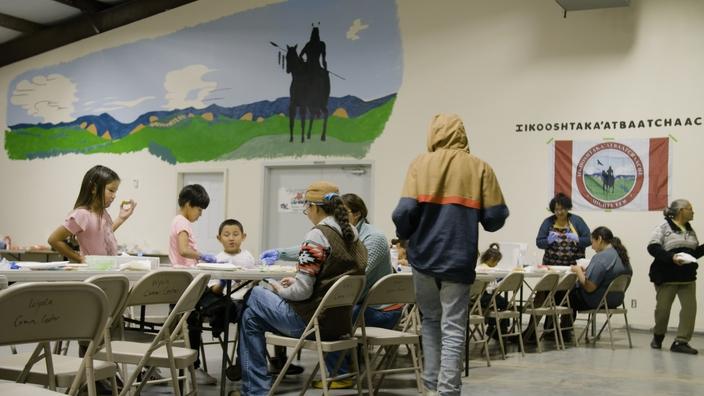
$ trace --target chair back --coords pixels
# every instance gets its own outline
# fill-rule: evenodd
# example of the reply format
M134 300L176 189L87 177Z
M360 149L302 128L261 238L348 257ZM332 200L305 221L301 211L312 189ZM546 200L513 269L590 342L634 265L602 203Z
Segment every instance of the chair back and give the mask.
M204 291L205 290L210 279L210 274L198 274L187 287L173 309L173 313L180 314L194 310Z
M562 277L555 288L555 292L566 292L562 298L561 302L556 302L557 305L563 306L568 305L569 299L569 295L572 290L575 286L577 281L577 276L574 272L569 272Z
M506 277L501 280L494 291L494 293L513 292L517 292L520 288L523 282L524 274L520 272L510 272Z
M0 310L4 319L0 323L0 345L47 342L62 340L86 340L99 341L109 313L107 298L102 290L94 285L82 282L39 282L15 285L10 288L0 291Z
M188 271L170 270L159 270L150 272L140 279L132 288L127 299L126 306L164 304L175 304L193 280L193 276Z
M363 275L345 275L336 281L325 294L314 315L315 316L324 311L331 308L338 307L351 306L355 305L361 294L364 288L366 277Z
M626 274L622 274L613 279L607 289L605 295L607 295L610 293L625 293L630 283L631 275Z
M480 279L475 279L470 288L469 295L470 293L470 304L469 315L482 315L481 304L481 298L489 283L488 281Z
M556 273L547 273L539 280L533 288L533 292L549 292L554 291L559 281L560 274Z
M369 291L362 306L363 309L370 305L393 304L412 304L416 301L412 273L396 273L384 276L375 283Z
M125 275L119 274L108 274L104 275L96 275L85 280L85 282L93 284L99 287L106 295L108 303L108 315L114 321L116 317L121 316L123 310L127 299L130 286L129 280Z
M470 288L469 295L470 293L470 301L475 301L480 298L488 285L488 281L480 279L475 279Z

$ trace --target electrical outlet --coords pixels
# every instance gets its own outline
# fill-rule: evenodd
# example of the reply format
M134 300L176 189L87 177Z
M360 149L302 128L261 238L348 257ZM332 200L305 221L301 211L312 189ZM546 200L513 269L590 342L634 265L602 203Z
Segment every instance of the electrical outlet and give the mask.
M631 299L631 308L637 308L637 300L635 299Z

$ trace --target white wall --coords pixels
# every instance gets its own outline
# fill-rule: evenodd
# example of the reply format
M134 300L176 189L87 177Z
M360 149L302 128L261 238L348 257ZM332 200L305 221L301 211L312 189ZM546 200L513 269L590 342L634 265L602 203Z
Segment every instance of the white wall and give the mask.
M404 79L384 134L374 143L367 159L374 161L374 223L393 236L391 217L409 161L424 150L428 121L435 112L456 112L465 119L472 151L494 165L512 213L505 228L495 234L481 234L480 247L497 240L530 242L530 256L538 253L532 242L542 219L547 216L549 138L586 139L675 136L672 183L674 196L690 198L695 209L704 208L704 188L694 175L704 164L698 149L704 144L703 127L652 128L619 132L548 132L515 134L515 122L644 119L660 116L702 116L704 53L702 49L704 2L693 0L633 0L630 7L569 13L566 20L554 0L454 1L434 2L406 0L398 3L403 45ZM260 240L262 160L197 163L172 166L146 154L73 156L27 161L9 161L4 150L0 155L0 233L11 233L15 242L22 245L43 243L73 205L83 172L98 162L117 170L123 180L118 197L132 197L140 203L133 218L117 232L118 241L130 245L147 243L152 249L167 250L168 224L176 209L176 172L180 170L229 168L227 215L241 219L249 235L247 245L254 251ZM261 1L240 2L203 0L157 16L5 67L0 70L0 85L4 93L13 77L26 70L68 61L101 49L118 46L147 37L155 37L265 3ZM643 328L651 326L655 292L647 277L650 258L645 249L651 230L663 219L657 212L578 212L591 226L606 225L622 238L631 254L635 275L628 297L638 300L638 308L630 310L631 322ZM0 124L5 126L6 94L0 96ZM694 225L704 242L704 229L695 218ZM133 189L132 179L139 179L139 189ZM670 325L677 323L677 306ZM704 329L701 318L696 329ZM701 297L703 282L697 284Z

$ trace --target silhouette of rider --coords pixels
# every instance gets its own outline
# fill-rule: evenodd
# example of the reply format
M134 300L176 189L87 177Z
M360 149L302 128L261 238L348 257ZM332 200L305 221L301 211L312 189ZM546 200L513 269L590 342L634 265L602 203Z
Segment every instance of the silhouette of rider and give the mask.
M300 56L304 60L308 70L313 71L322 69L327 71L326 50L325 42L320 40L319 27L313 27L310 38L301 51ZM322 68L320 61L322 57Z
M607 171L607 173L609 177L613 177L613 174L614 172L611 166L610 165Z

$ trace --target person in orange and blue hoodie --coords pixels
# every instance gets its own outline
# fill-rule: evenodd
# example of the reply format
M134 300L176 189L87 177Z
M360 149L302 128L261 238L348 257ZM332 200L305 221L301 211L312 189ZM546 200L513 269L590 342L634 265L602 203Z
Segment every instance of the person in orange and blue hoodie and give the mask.
M462 359L470 287L475 278L479 223L486 231L493 232L501 228L509 214L496 175L489 165L469 152L468 141L462 121L457 115L440 114L433 117L427 142L428 152L415 159L409 167L400 200L392 215L398 238L408 240L407 252L408 260L412 267L417 301L422 314L422 339L425 358L423 380L428 394L460 395Z

